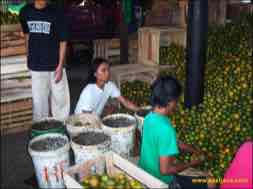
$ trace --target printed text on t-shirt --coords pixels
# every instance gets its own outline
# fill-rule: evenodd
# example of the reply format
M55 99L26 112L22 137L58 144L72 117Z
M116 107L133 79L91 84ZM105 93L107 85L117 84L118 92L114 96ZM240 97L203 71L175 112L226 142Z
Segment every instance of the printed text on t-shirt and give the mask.
M28 23L27 21L30 33L37 33L50 34L50 29L51 23L43 21L28 21Z

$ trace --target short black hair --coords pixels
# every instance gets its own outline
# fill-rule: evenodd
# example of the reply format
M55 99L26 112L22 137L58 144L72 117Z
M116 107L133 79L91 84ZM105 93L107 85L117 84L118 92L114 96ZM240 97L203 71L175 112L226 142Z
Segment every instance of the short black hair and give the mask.
M156 106L166 107L168 103L179 98L181 94L182 90L182 88L179 82L174 78L170 76L162 76L157 79L154 82L151 87L151 93L150 102L153 107Z
M109 64L108 60L100 57L96 58L95 58L92 63L91 70L94 74L95 73L100 65L103 63Z
M96 57L98 58L95 58L92 62L91 68L89 72L88 83L96 83L96 79L95 75L94 75L101 64L105 63L109 65L110 65L108 60L100 57Z

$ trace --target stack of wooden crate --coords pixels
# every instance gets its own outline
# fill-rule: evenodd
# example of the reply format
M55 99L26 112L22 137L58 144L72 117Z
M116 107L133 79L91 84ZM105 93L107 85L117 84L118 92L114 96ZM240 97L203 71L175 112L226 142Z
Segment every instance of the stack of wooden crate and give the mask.
M28 77L27 79L15 79L1 80L1 116L0 120L1 126L1 135L4 135L10 133L17 132L29 129L31 125L32 121L32 100L31 85L31 81Z
M1 51L1 57L15 56L20 55L25 55L26 53L25 43L25 39L23 35L22 36L21 27L18 23L17 25L1 25Z
M21 27L18 23L17 25L1 25L1 78L1 116L0 120L1 126L1 135L7 134L12 132L16 132L24 130L30 128L32 121L32 102L31 81L29 73L27 67L26 50L25 45L25 39L21 31Z

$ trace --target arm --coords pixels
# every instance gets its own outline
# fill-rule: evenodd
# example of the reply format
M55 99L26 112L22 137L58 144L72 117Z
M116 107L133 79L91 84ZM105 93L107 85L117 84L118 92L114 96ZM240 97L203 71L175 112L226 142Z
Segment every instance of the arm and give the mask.
M179 164L175 164L175 158L173 157L160 157L160 170L161 174L166 175L170 175L175 174L182 171L186 169L191 166L188 164L182 164L184 163Z
M182 141L178 141L178 145L181 151L185 152L196 153L202 153L200 151L196 149L191 145L183 143Z
M63 65L65 60L67 46L67 42L69 38L68 31L68 27L66 18L63 10L59 9L56 14L57 15L56 24L56 29L57 35L59 39L59 60L58 65L55 72L56 76L55 81L56 83L60 81L62 78Z
M160 170L161 174L166 175L170 175L178 173L190 167L198 165L201 162L197 160L194 160L187 164L183 163L175 163L175 157L167 157L163 156L165 157L160 157Z
M23 7L20 12L19 19L19 21L21 25L22 30L21 35L21 36L25 38L25 44L26 52L28 55L29 51L28 45L29 37L29 30L26 18L26 11L25 9L27 8Z
M57 67L56 70L55 74L56 74L55 82L58 83L62 78L62 74L63 66L65 58L66 53L67 43L66 41L62 41L60 42L59 51L59 62Z
M164 126L163 130L160 131L158 146L159 145L160 166L160 170L161 174L168 175L175 174L182 171L187 168L199 164L200 162L196 160L192 160L191 162L186 164L184 163L176 163L176 160L175 155L179 154L178 143L182 143L181 142L177 142L176 137L176 133L174 128ZM182 146L187 148L189 146L185 146L181 144Z
M86 86L82 91L78 100L75 110L75 114L82 113L91 113L94 109L94 107L92 105L93 99L91 93L92 95L92 91L91 91L89 86Z
M27 56L29 52L28 42L29 38L29 34L27 33L23 33L23 34L25 38L25 45Z
M117 99L122 105L128 109L132 110L133 111L138 111L139 109L139 107L134 104L130 101L124 97L123 96L119 96Z

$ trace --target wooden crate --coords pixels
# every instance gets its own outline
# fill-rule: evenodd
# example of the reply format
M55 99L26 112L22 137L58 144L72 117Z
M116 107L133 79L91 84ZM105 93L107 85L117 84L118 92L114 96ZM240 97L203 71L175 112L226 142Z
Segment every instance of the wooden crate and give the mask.
M8 102L1 103L1 117L0 121L1 125L1 135L4 135L10 133L17 132L25 130L30 129L32 122L32 99L30 98L26 98L20 100Z
M102 57L109 60L112 64L116 63L120 63L120 39L115 38L113 39L103 39L95 40L93 44L93 52L94 50L93 58L98 57ZM131 63L135 63L137 62L138 50L138 42L137 38L129 37L129 62Z
M186 12L187 14L185 7L188 3L188 0L183 0L171 1L158 0L154 1L151 9L147 14L145 18L145 26L174 26L185 27L186 25Z
M20 79L1 80L1 116L0 120L1 126L1 133L2 135L14 132L17 132L29 129L31 125L32 121L32 101L31 82L30 78L25 78L27 79L18 80Z
M119 173L123 173L129 177L130 177L137 180L142 183L145 187L150 188L168 188L168 185L139 168L135 165L127 160L112 152L111 152L106 155L101 157L94 160L91 160L81 165L76 165L68 169L67 171L63 172L63 177L66 188L72 188L81 189L80 181L86 176L91 175L96 169L98 167L104 162L106 163L106 173L110 176L114 176L114 175ZM76 175L83 175L83 177L78 179L75 179Z
M1 26L1 47L0 52L1 50L0 56L2 57L15 56L20 55L24 55L26 54L25 39L23 34L22 36L22 32L21 27L19 24L16 24L12 25L5 25Z
M138 64L127 64L123 65L113 66L111 69L111 78L117 85L120 88L122 82L127 81L139 80L144 81L150 83L156 78L159 72L159 71L157 68L149 66Z
M229 20L233 20L238 18L243 13L247 13L252 14L253 12L253 5L252 3L244 4L237 1L234 1L227 5L227 19Z
M15 78L21 78L30 77L30 75L29 71L27 67L27 59L26 55L20 55L22 56L1 57L1 81Z
M159 64L159 55L160 47L164 46L168 46L172 43L175 43L183 46L186 47L186 29L182 28L164 27L143 27L139 29L138 34L138 63L145 64L152 66L158 66Z

